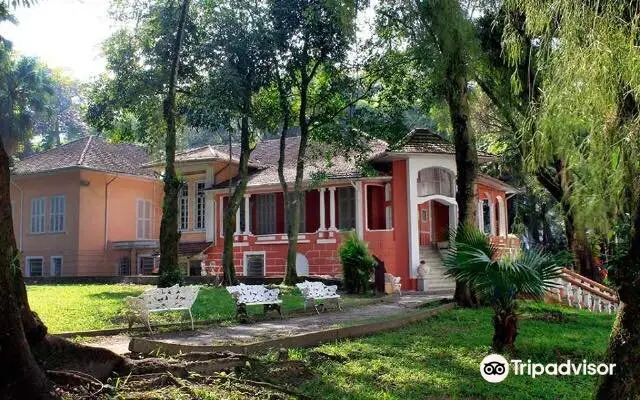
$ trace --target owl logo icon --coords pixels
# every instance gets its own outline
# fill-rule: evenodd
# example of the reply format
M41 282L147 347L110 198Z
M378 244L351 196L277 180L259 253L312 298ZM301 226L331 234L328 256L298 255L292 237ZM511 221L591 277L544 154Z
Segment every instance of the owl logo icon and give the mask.
M496 354L490 354L484 358L480 364L480 372L482 377L487 381L493 383L497 383L503 381L508 375L509 369L509 365L507 361L503 356Z

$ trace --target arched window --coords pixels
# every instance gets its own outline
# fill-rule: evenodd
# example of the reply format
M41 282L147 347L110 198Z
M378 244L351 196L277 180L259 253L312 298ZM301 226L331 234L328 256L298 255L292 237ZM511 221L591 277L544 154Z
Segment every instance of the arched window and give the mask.
M418 172L418 196L424 197L431 195L441 195L449 197L453 197L454 195L453 182L454 184L453 174L448 170L440 168L426 168Z

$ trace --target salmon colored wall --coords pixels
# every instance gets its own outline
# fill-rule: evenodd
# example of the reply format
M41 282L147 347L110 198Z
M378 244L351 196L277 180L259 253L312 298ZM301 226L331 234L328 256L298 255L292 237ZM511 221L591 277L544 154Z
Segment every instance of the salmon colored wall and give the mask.
M417 284L415 280L411 281L409 278L409 237L408 226L407 183L407 167L406 160L396 160L392 162L392 174L393 178L392 183L393 221L394 231L394 239L396 251L396 261L393 269L387 268L387 271L401 278L403 289L408 290L415 290Z
M11 198L14 205L14 230L18 247L20 244L22 235L22 244L21 248L25 257L35 256L43 257L43 275L49 275L51 266L50 256L63 256L63 275L76 275L78 236L78 214L72 211L78 207L79 200L80 180L79 172L71 170L52 174L33 176L12 177ZM50 226L49 217L51 196L65 195L65 233L55 233L49 232ZM31 210L31 200L40 197L45 197L45 234L34 234L30 232ZM21 202L21 192L18 186L22 189L23 198Z

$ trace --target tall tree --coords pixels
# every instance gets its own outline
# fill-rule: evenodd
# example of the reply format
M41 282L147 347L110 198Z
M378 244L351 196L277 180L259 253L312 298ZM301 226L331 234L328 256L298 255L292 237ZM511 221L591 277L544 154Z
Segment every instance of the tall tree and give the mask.
M65 141L74 140L88 133L89 128L85 121L82 109L85 100L80 82L66 75L63 71L44 67L50 79L53 91L52 100L45 109L45 111L36 115L34 123L34 134L40 137L41 143L40 148L46 150L61 144Z
M14 236L10 196L10 157L17 147L17 142L28 140L33 130L33 112L39 109L43 88L37 74L26 74L29 79L16 79L16 65L23 65L11 55L11 43L5 38L0 38L0 290L3 295L0 301L0 384L0 397L4 399L53 399L58 397L43 368L56 369L61 366L65 369L82 370L95 375L97 371L113 371L127 364L123 358L107 350L86 347L47 334L47 328L30 308L20 266L20 256ZM11 20L9 4L30 5L29 1L11 2L1 1L0 6L0 22ZM22 68L20 74L24 76Z
M183 276L178 264L178 244L180 237L178 230L178 196L182 183L177 176L175 166L176 140L176 88L178 80L178 71L186 20L188 16L190 0L183 0L179 13L179 19L175 35L175 41L172 49L169 79L168 91L163 103L163 115L166 125L165 150L164 193L163 204L163 211L160 229L160 272L159 287L170 287L177 283L182 283Z
M249 0L235 1L220 1L208 0L203 3L201 26L207 27L202 33L207 39L201 50L207 54L202 57L205 61L204 66L209 72L206 80L196 88L198 95L194 105L197 109L197 124L211 128L223 126L230 131L240 131L240 145L238 161L238 178L235 182L229 181L230 193L223 217L224 240L222 260L225 284L235 284L237 280L233 258L233 243L236 224L236 215L245 194L249 176L249 165L250 155L259 137L259 127L263 126L261 120L264 113L260 112L260 92L272 83L273 71L273 41L268 22L268 11L266 3ZM233 157L234 153L230 142L229 156Z
M476 206L474 184L478 171L478 161L475 137L470 117L469 90L469 83L473 76L473 55L477 44L471 28L471 10L463 8L459 1L447 0L427 0L419 1L395 0L382 3L378 8L380 23L386 31L390 31L403 38L412 55L423 69L433 72L433 90L446 101L453 132L453 140L456 151L457 186L456 197L459 224L473 224L475 220ZM478 303L468 286L457 281L455 297L459 305L472 306ZM475 2L464 2L467 6Z
M297 247L300 225L301 206L304 194L303 184L307 150L312 132L329 125L336 126L341 113L360 98L363 92L355 93L346 66L348 52L355 41L358 1L331 2L319 0L269 0L270 11L274 32L276 54L274 58L281 119L280 151L278 174L286 202L288 246L287 263L284 283L290 285L297 281L296 266ZM301 130L296 160L286 161L285 144L291 125ZM284 174L285 164L295 161L295 176L292 186Z
M612 224L612 218L623 213L630 215L631 225L628 251L615 271L615 280L622 305L615 321L606 357L608 362L617 364L615 373L601 377L596 397L602 399L632 399L640 396L640 278L640 192L636 181L640 173L639 99L637 64L640 60L636 46L640 13L635 2L596 2L576 3L571 1L549 2L520 0L508 2L509 10L523 15L525 32L536 40L541 49L537 72L544 94L540 106L534 116L536 124L529 137L538 152L549 152L551 146L561 150L580 179L573 181L571 202L577 218L600 221L596 229L606 231ZM507 14L504 41L512 67L522 59L522 40L513 26L511 15Z
M520 158L525 157L536 163L533 173L538 182L560 206L563 218L566 241L574 257L574 263L581 274L595 280L600 279L587 232L587 227L580 219L575 217L571 201L573 181L577 178L573 173L568 159L562 153L562 148L557 146L550 148L548 152L534 152L527 139L529 135L522 132L535 130L535 120L531 118L540 103L542 94L539 80L536 75L539 47L533 45L534 41L524 30L524 17L518 12L510 12L510 28L519 36L521 45L519 63L515 69L508 65L503 53L502 38L505 14L504 7L488 11L474 23L482 48L482 68L478 68L475 79L482 89L489 97L508 131L508 140L518 153ZM522 162L516 162L520 170L524 166Z
M24 113L31 101L30 90L21 90L13 84L15 80L15 66L11 54L10 42L3 38L0 42L0 140L0 287L3 295L0 301L0 329L3 333L0 337L0 394L3 398L16 399L23 398L44 399L53 398L52 388L30 349L30 344L27 339L28 335L42 336L41 329L34 329L36 322L30 311L24 295L24 285L20 268L20 257L13 230L12 211L10 193L10 156L15 149L19 140L23 140L30 130L30 116ZM10 19L9 4L3 1L0 5L0 22Z

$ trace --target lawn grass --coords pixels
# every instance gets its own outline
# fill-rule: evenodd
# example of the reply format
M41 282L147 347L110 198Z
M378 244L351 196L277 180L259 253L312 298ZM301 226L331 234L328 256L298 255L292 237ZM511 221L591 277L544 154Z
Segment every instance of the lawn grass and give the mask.
M124 299L128 296L136 296L153 286L121 284L70 284L66 285L27 285L28 298L32 309L37 312L52 333L105 329L123 327L127 325L122 313L124 309ZM233 299L224 288L203 286L200 290L192 311L195 320L232 320L235 312ZM283 312L303 309L303 299L297 289L281 288L281 298L283 302ZM187 321L188 317L183 311L174 313L152 313L152 323ZM359 297L345 296L343 303L347 306L359 305L372 297ZM249 314L262 314L262 308L258 306L249 306Z
M365 338L320 346L316 349L336 357L318 358L316 350L297 350L292 356L308 361L315 377L299 384L297 390L314 398L331 399L442 399L446 398L475 399L590 399L598 378L591 376L543 376L534 378L510 374L505 381L495 384L485 382L479 372L479 362L489 353L493 330L491 322L492 310L486 308L473 310L459 309L448 311L406 328ZM522 315L519 334L516 342L517 352L514 358L542 363L561 362L567 359L599 363L603 358L614 316L527 302L521 305ZM560 311L566 319L561 322L544 320L552 311Z

